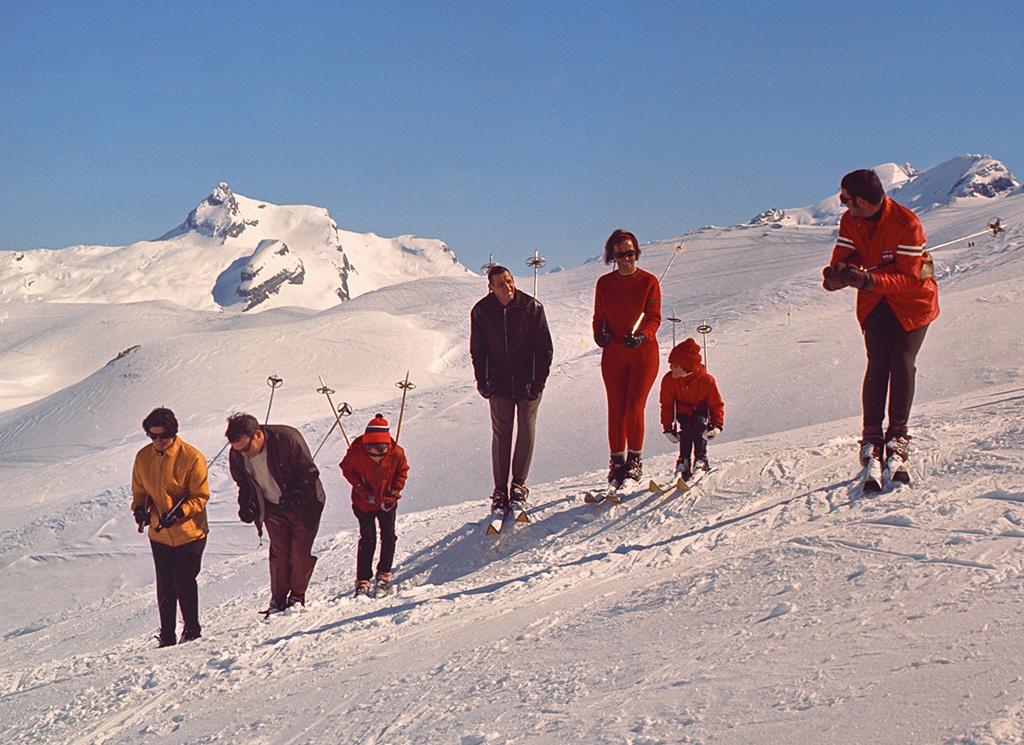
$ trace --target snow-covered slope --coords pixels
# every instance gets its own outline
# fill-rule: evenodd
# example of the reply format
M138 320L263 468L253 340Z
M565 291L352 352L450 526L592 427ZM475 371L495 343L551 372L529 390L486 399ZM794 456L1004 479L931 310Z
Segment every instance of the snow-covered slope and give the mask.
M992 199L1012 192L1021 185L1014 175L1000 162L986 155L964 154L919 172L909 164L886 163L874 167L888 195L919 213L939 207L952 205L962 199ZM771 209L757 215L749 223L753 225L836 225L845 208L840 202L838 188L835 193L812 205L803 208Z
M998 213L1010 227L1007 233L936 253L942 310L921 351L914 418L915 485L865 500L854 483L863 351L850 292L823 293L819 269L831 253L834 225L712 227L681 237L687 248L663 282L664 308L680 318L678 340L709 322L708 357L727 402L725 433L710 446L715 472L689 495L658 497L640 491L619 507L586 507L579 494L600 480L607 454L599 357L588 330L594 282L606 268L596 262L544 276L539 287L555 339L555 366L542 402L533 483L534 522L491 540L483 535L483 511L490 488L488 413L473 387L467 352L469 307L485 292L482 277L438 277L384 287L323 311L279 309L257 314L216 313L159 302L85 306L12 300L0 306L0 472L0 595L6 600L0 634L0 732L16 742L389 742L520 742L745 743L1009 743L1024 740L1021 634L1024 630L1024 344L1018 327L1024 296L1024 193L963 199L922 214L932 244L982 229ZM297 425L316 449L332 424L317 373L357 410L345 427L357 433L377 410L397 420L398 382L408 369L418 387L411 392L401 434L413 468L399 518L398 593L385 601L351 600L355 524L336 466L344 447L334 433L317 456L328 494L309 606L262 623L254 613L266 600L266 546L235 515L234 490L222 455L211 463L211 533L200 581L204 640L170 650L154 650L148 637L156 621L149 548L130 520L126 485L144 414L161 403L178 411L184 437L213 458L223 443L224 415L236 409L266 415L269 374L282 376L270 419ZM655 395L648 408L647 471L664 479L675 455L657 433ZM645 244L642 265L660 275L676 241ZM658 335L665 354L673 342L670 322Z
M195 309L235 308L245 310L293 306L321 310L385 285L431 276L470 276L443 242L409 235L388 238L342 230L324 208L300 205L279 206L232 193L227 184L221 183L187 217L183 223L156 241L145 241L122 247L81 246L65 249L0 252L0 300L23 299L50 302L97 303L123 303L164 300Z

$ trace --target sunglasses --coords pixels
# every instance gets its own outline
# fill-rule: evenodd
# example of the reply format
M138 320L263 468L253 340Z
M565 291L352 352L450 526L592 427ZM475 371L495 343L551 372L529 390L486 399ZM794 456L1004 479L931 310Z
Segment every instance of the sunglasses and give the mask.
M843 205L847 205L853 201L856 197L852 196L848 196L844 194L840 193L839 197L840 201Z
M146 430L146 435L152 440L166 440L173 439L177 434L173 432L167 432L157 433Z
M389 446L386 444L365 444L364 447L367 452L371 454L380 455L386 454Z
M636 251L632 250L628 250L621 252L617 251L613 253L613 257L617 259L627 259L636 257Z

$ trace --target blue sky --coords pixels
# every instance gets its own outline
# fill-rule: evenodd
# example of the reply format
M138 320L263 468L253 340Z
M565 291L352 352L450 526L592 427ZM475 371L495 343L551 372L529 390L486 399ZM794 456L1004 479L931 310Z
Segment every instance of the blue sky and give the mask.
M0 248L60 247L78 243L122 244L155 237L175 226L221 180L239 193L268 201L323 205L345 229L442 238L473 268L490 255L515 268L537 247L553 264L574 265L598 253L612 228L630 228L644 241L676 236L701 225L738 223L769 207L802 206L829 194L847 170L889 160L928 167L963 152L986 152L1024 176L1019 32L1024 11L1012 3L760 3L496 2L422 3L258 2L236 3L6 2L0 31Z

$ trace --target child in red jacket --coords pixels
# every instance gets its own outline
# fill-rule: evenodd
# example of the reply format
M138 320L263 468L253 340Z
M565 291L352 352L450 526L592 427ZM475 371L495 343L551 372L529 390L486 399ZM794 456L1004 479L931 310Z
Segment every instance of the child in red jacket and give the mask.
M700 347L693 338L689 338L673 348L669 356L670 371L663 377L660 392L661 420L665 436L671 442L679 444L680 450L676 471L682 479L690 479L695 468L710 470L707 454L707 441L720 434L724 426L724 403L713 376L709 374L701 361ZM691 448L694 459L691 468Z
M353 441L340 464L345 479L353 486L352 497L353 511L359 523L360 533L357 556L356 596L370 594L370 580L373 575L372 564L377 542L376 525L380 525L381 549L376 569L376 595L386 594L390 588L396 540L395 526L398 501L407 479L409 466L404 451L391 437L387 420L379 413L369 422L364 434Z

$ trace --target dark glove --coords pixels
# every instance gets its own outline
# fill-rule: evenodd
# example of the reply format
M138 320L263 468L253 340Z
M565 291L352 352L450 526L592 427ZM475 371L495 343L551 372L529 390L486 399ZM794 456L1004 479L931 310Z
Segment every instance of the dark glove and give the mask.
M161 516L159 522L159 526L164 529L169 528L179 523L183 519L182 505L179 505Z
M545 380L536 380L526 384L526 398L531 401L538 399L544 390L545 384Z
M238 511L238 518L244 523L250 524L255 522L257 514L254 508L249 503L244 505L240 505Z
M282 493L278 505L283 511L294 511L301 505L303 494L299 489L293 489L285 493Z
M393 510L396 506L400 495L393 493L383 498L380 503L380 508L385 511Z
M676 429L671 427L667 428L663 431L664 436L673 444L678 444L680 440L679 434Z
M376 504L376 497L371 487L368 484L364 483L354 487L354 496L370 504Z
M612 339L611 334L606 330L602 330L594 335L595 342L599 347L604 348L610 344Z
M623 343L630 348L637 348L646 341L647 338L643 331L635 334L631 333L627 333L623 338Z
M874 278L869 272L861 268L848 264L841 269L840 276L847 285L862 290L871 290L874 286Z
M137 507L132 513L141 533L142 528L150 522L150 512L144 507Z
M484 399L488 399L493 395L494 389L494 380L482 380L477 382L477 389L479 393Z
M841 266L837 265L830 265L823 268L823 288L828 291L835 291L844 288L847 284L841 275Z

